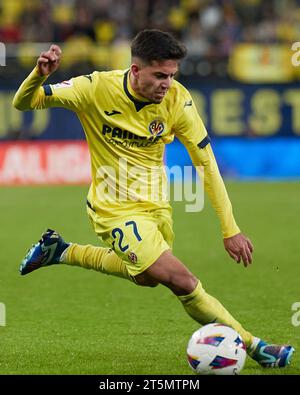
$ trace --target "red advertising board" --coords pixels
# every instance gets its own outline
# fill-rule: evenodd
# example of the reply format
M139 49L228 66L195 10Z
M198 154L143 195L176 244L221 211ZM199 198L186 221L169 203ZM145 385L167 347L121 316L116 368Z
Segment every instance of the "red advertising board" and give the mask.
M85 184L90 183L91 179L90 172L90 159L87 144L81 141L48 142L4 142L0 143L0 185L65 184Z

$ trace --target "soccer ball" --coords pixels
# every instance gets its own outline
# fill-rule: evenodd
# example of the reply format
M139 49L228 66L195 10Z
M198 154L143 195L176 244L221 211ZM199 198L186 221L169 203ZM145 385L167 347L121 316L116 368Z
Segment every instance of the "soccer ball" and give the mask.
M189 341L187 349L187 356L189 365L196 375L236 375L243 369L246 357L246 347L240 335L230 327L219 323L215 323L206 325L194 332Z

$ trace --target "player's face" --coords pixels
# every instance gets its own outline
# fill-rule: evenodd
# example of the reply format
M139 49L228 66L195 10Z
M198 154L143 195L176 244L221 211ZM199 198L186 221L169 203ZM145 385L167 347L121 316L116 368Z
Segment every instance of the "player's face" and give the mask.
M132 64L131 71L134 76L134 81L133 88L138 94L154 103L160 103L163 99L172 84L175 75L178 69L178 61L174 60L165 60L160 62L156 61L152 61L151 64L142 65Z

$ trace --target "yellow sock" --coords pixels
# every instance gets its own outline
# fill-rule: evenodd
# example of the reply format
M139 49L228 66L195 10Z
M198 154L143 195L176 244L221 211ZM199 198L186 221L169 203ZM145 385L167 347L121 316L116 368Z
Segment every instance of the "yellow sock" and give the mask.
M117 255L113 250L109 248L95 247L91 245L80 245L74 243L69 246L66 250L62 258L62 263L65 263L69 265L78 266L88 269L90 269L104 273L110 275L112 275L130 280L130 281L135 282L134 277L130 276L127 270L125 262L120 258Z
M239 322L234 319L231 315L217 299L206 293L202 286L201 282L199 281L194 291L190 294L182 296L178 296L178 298L187 312L191 317L202 325L208 324L214 322L222 323L231 327L239 333L244 341L247 347L250 347L253 341L253 335L249 332L245 330Z

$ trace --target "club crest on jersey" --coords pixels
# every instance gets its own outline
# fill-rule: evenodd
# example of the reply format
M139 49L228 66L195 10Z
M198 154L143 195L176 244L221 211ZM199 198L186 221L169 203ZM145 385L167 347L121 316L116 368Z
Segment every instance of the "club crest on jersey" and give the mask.
M156 137L162 134L164 130L164 125L163 121L157 119L153 121L149 124L149 130L152 135Z
M138 263L137 262L137 257L135 253L131 252L128 254L128 256L129 260L134 264Z

